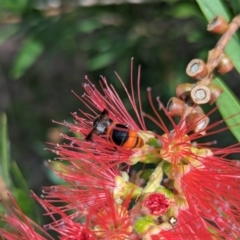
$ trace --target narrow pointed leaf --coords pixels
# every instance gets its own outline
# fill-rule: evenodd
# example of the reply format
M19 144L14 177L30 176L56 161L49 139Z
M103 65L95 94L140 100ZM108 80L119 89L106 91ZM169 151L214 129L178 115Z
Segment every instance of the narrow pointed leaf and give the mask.
M7 118L5 113L1 113L0 116L0 175L2 178L5 184L9 187L11 182L9 174L9 150L8 143L7 124Z
M17 79L23 75L34 63L42 53L44 49L43 45L38 41L37 41L34 39L28 39L23 45L13 62L12 68L11 70L11 74L14 79Z
M232 92L223 81L218 78L214 78L214 83L215 83L222 88L224 92L223 92L217 100L217 102L219 106L218 108L222 116L225 120L226 124L230 127L230 130L235 137L240 143L240 124L239 126L240 120L240 105L239 101ZM234 115L236 116L232 117L230 117Z

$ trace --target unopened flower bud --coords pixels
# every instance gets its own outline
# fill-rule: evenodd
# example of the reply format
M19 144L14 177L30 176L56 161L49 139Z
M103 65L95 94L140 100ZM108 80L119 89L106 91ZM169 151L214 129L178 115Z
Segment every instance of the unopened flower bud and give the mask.
M159 234L163 231L168 231L173 229L172 225L168 222L163 222L163 223L157 226L152 226L147 233L143 238L143 240L144 240L160 239L161 240L161 237L157 234ZM144 237L147 235L151 235L150 236L149 238ZM156 238L154 238L154 235L156 235Z
M213 153L210 149L206 148L192 148L191 150L195 155L197 157L203 158L213 156Z
M154 219L149 216L146 216L138 218L135 222L134 229L138 234L142 234L147 231L150 227L155 226Z
M151 163L155 163L156 164L160 162L162 160L152 151L152 147L147 145L148 147L143 149L136 152L130 156L129 161L130 165L134 165L139 162L145 163L147 164Z
M176 199L176 205L179 211L180 210L184 210L188 209L189 205L188 206L188 202L186 198L183 194L179 194L179 195Z
M137 197L141 194L142 190L142 188L138 186L131 182L127 181L124 180L121 176L117 176L116 178L115 176L115 187L113 193L114 191L114 198L116 202L120 204L122 203L123 199L127 198L131 193L132 198L136 198Z

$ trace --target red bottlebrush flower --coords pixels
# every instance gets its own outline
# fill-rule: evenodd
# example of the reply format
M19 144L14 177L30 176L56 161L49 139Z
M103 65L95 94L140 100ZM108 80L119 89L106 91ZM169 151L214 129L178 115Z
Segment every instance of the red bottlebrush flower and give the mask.
M239 170L240 162L223 158L220 156L210 156L202 160L204 168L194 169L182 178L182 188L188 202L194 202L196 210L205 221L205 225L210 229L212 229L216 236L220 236L227 239L237 239L240 235L240 230L239 226L240 218L240 208L239 204L240 194L239 188L240 184ZM237 148L229 148L229 153L239 152L239 147Z
M2 203L7 210L7 213L3 214L2 214L0 219L3 224L6 224L5 227L0 230L1 239L10 240L17 240L15 239L24 240L32 239L37 240L54 240L46 231L39 226L26 216L24 214L19 207L17 203L13 197L9 195L10 202L6 203L7 202L2 202Z
M189 126L187 129L181 121L174 129L171 134L166 134L161 137L162 146L161 151L161 156L169 163L165 168L165 172L168 176L178 194L174 195L177 202L179 192L184 196L186 207L182 210L179 204L179 213L177 219L177 225L173 231L178 234L184 239L193 239L188 233L193 233L197 239L229 239L233 240L240 236L239 219L240 221L240 207L239 203L240 195L239 187L240 179L240 161L230 160L226 158L227 155L240 152L240 148L239 144L224 148L212 148L206 144L197 144L197 140L203 137L197 133L188 134L192 130ZM160 231L154 239L165 236L169 239L179 239L171 235L171 231L166 232ZM211 125L204 130L208 130L207 135L211 135L223 130L214 131L213 128L221 123L221 121Z
M96 207L91 208L87 217L87 221L89 221L94 227L94 231L98 239L106 239L119 240L130 239L133 235L133 229L132 224L133 216L130 216L132 210L129 210L131 197L131 194L129 194L127 199L123 201L122 205L117 204L115 199L113 195L106 189L106 202L101 204L100 206L96 205ZM132 238L135 239L137 238Z
M65 135L63 137L69 144L56 145L54 151L58 155L61 162L49 165L53 171L66 182L66 185L47 187L43 189L43 199L35 198L43 207L53 221L44 228L53 230L58 233L60 240L74 239L81 240L115 240L136 239L186 240L190 239L199 240L227 239L232 240L239 238L240 207L239 203L240 195L240 165L239 161L230 160L226 157L231 153L240 153L240 144L223 148L212 147L210 143L198 143L199 139L209 135L214 135L226 129L214 130L222 121L217 122L207 127L203 123L211 114L204 115L200 110L193 107L188 107L188 115L184 114L185 105L183 101L183 115L176 123L157 97L157 102L161 110L166 114L172 127L168 128L159 114L152 101L150 88L148 88L148 95L150 104L155 114L155 118L142 112L139 82L141 77L138 74L137 93L138 107L134 94L133 79L131 75L131 94L127 91L121 78L117 75L124 88L136 114L139 124L135 123L125 108L114 88L103 77L101 84L104 96L88 81L84 86L86 92L81 99L89 108L93 112L93 116L84 112L85 119L73 114L76 120L74 124L63 123L75 133L82 134L82 139ZM5 239L37 239L51 239L46 236L44 230L40 229L41 234L37 235L31 226L32 222L22 214L16 206L17 211L9 209L10 216L2 219L13 225L12 231L1 230ZM144 122L145 116L157 125L156 133L148 132ZM143 167L131 176L131 165L141 162ZM96 116L99 110L100 115Z
M86 240L105 239L125 239L132 235L132 220L130 216L130 212L128 211L131 197L130 193L128 197L120 206L116 202L114 197L106 188L105 193L105 202L98 202L96 198L95 204L92 204L91 208L85 210L87 213L83 213L81 217L78 212L76 212L69 216L60 208L53 205L48 201L44 199L40 199L34 194L34 198L42 205L46 212L46 214L52 218L53 222L45 226L46 229L54 230L60 234L59 239L63 240L68 239ZM97 197L98 192L90 191ZM57 220L60 216L61 220ZM82 216L87 215L84 217ZM84 222L86 223L79 223Z
M62 210L66 211L73 210L86 213L88 209L99 204L106 202L106 189L114 193L115 199L116 201L120 202L128 196L129 191L132 191L134 196L136 197L142 189L136 185L129 182L127 173L123 174L115 167L108 166L105 162L101 162L93 157L89 160L83 159L70 160L70 165L66 165L58 163L58 168L53 171L70 185L64 186L60 186L44 187L44 198L50 202L66 203L66 205L62 206Z
M45 210L46 211L45 215L50 216L53 221L53 222L44 226L46 230L53 230L59 233L59 239L62 240L74 239L79 240L95 240L97 239L94 232L93 232L87 224L83 224L79 223L82 222L85 216L79 216L76 212L70 215L67 215L61 207L57 207L50 203L50 202L43 199L38 198L34 193L32 193L34 198L38 201Z

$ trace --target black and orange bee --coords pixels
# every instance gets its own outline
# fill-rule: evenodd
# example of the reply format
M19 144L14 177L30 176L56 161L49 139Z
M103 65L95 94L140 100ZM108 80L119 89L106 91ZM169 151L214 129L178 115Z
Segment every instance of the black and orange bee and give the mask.
M107 140L108 141L118 146L120 146L126 149L140 148L144 145L144 141L143 140L137 133L137 132L129 128L125 125L114 122L111 118L110 120L108 112L105 108L102 113L97 117L96 118L93 123L93 128L89 134L87 136L85 140L90 141L92 141L92 138L93 134L100 135L105 135Z

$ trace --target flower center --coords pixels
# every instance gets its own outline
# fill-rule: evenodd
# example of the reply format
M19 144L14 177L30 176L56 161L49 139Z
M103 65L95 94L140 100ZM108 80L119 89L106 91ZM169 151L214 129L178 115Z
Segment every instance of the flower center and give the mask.
M145 199L144 200L143 205L147 208L148 208L151 214L154 215L161 215L167 211L171 202L170 201L170 200L166 198L163 194L159 193L152 193Z

